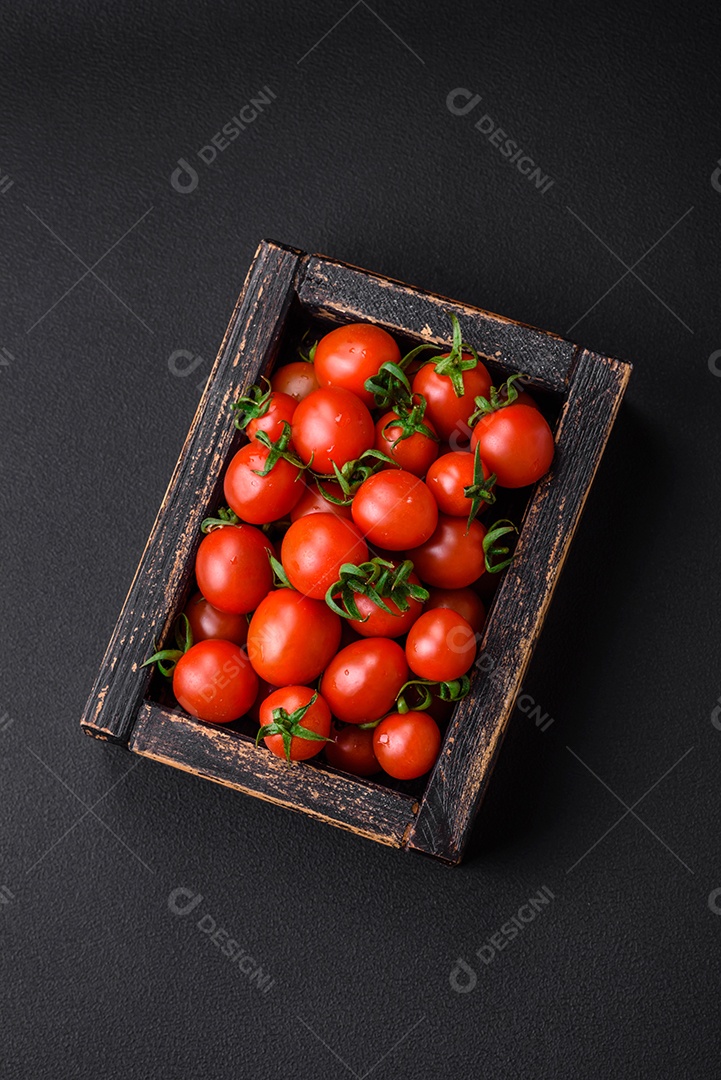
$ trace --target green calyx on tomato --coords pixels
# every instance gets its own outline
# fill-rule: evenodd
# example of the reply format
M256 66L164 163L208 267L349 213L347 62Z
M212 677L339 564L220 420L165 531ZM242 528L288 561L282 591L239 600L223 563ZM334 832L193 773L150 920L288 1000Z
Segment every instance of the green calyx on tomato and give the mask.
M367 597L378 607L389 614L395 614L385 602L389 598L402 613L410 608L409 597L423 603L430 597L427 589L408 580L413 570L412 560L405 560L396 567L390 562L376 557L360 564L345 563L341 566L339 579L327 590L325 600L330 609L343 618L361 622L366 620L359 611L355 597L359 594Z
M317 690L307 703L290 713L284 708L275 708L272 712L273 722L260 727L256 737L256 748L259 744L261 739L274 735L281 735L286 761L291 762L291 741L293 736L308 740L331 742L332 740L304 727L301 722L305 715L318 698Z
M215 529L230 525L235 526L240 524L240 519L231 509L221 507L217 512L217 516L211 516L203 520L201 527L202 533L207 534Z
M230 408L234 415L234 424L240 430L244 430L251 421L265 415L269 408L272 390L270 382L263 377L263 381L267 386L267 391L257 384L250 387L246 394L241 396Z
M392 459L380 450L368 449L356 459L346 462L340 469L333 461L334 475L325 475L312 473L318 487L324 498L335 505L346 506L351 504L355 493L364 481L387 465L395 465ZM343 493L340 498L328 491L324 483L336 482Z
M427 404L426 399L421 395L415 395L415 401L412 397L395 405L395 417L387 422L383 428L383 434L392 429L400 429L400 434L389 444L394 448L401 442L411 437L415 434L422 434L437 443L440 441L437 435L424 421Z
M183 612L176 621L174 631L177 647L173 649L168 649L157 651L146 660L140 667L144 667L156 663L161 674L167 678L171 677L178 661L193 645L193 637L190 622Z
M314 362L315 354L319 343L317 339L309 345L308 342L310 331L306 330L303 335L300 342L297 347L297 354L299 359L304 362L312 364Z
M506 407L514 403L518 397L518 391L515 385L516 380L524 378L524 374L518 373L509 377L506 382L497 387L491 386L488 399L481 396L475 398L476 409L467 421L471 427L481 418Z
M464 396L465 390L462 372L474 369L479 363L479 355L473 346L463 342L459 321L454 313L449 313L453 330L452 345L449 353L445 356L432 357L425 360L424 364L433 363L437 375L447 376L451 381L456 397L460 398Z
M274 441L270 439L266 432L260 431L256 432L255 439L269 451L263 470L253 470L259 477L266 477L281 458L301 470L310 467L305 465L289 447L291 441L292 431L291 426L287 421L283 421L283 427L281 435Z
M268 556L273 572L275 588L285 588L292 589L293 587L288 578L285 570L281 562L269 551Z
M510 553L510 547L497 543L503 536L513 533L517 534L518 530L514 523L507 519L499 519L487 532L483 540L483 547L486 570L490 573L498 573L506 569L512 562L515 556Z
M443 682L435 682L430 680L420 679L409 680L400 690L396 703L398 712L402 714L411 711L425 711L431 706L434 694L443 701L456 702L467 696L470 690L470 678L466 674L456 679ZM418 697L418 703L410 703L407 696L411 692Z
M477 444L474 453L474 463L472 483L463 489L464 496L471 500L466 533L470 529L470 525L477 515L482 505L491 505L497 501L493 489L497 479L495 474L485 477L480 455L480 448Z

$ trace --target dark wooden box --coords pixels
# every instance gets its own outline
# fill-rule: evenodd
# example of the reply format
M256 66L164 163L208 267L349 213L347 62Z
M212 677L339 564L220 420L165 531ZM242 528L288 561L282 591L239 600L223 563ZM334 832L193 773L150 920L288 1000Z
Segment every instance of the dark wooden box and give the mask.
M454 864L460 861L550 601L631 372L630 365L583 349L554 335L333 260L263 240L258 249L80 723L86 733L231 788L300 811L385 844L420 851ZM458 705L448 725L439 761L418 789L355 778L319 762L290 765L255 746L251 734L207 724L159 703L151 669L140 667L157 642L164 642L189 593L202 520L222 502L223 469L243 438L232 426L229 408L239 395L273 367L280 349L303 321L373 321L404 341L449 344L450 312L459 318L464 340L474 345L496 375L523 372L556 408L556 457L551 471L536 487L527 501L515 559L499 587L486 624L470 695Z

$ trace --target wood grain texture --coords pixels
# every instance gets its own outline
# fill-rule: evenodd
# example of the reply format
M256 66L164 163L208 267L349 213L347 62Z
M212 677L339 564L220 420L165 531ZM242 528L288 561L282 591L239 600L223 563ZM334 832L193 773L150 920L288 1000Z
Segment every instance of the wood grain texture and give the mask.
M125 746L151 677L151 670L139 667L152 650L154 641L164 641L194 567L195 554L201 537L200 524L219 496L221 472L238 434L233 426L229 406L245 388L255 381L257 373L272 363L290 303L295 296L294 279L302 254L269 242L260 243L201 400L83 714L81 725L87 733Z
M475 816L488 783L511 714L559 576L630 375L630 365L581 350L574 371L556 436L556 457L551 471L539 484L525 516L514 562L505 576L480 645L471 694L459 704L444 741L441 753L430 779L407 845L455 864L460 861Z
M459 320L464 338L484 356L511 372L524 372L535 384L552 391L564 392L573 361L574 345L560 337L514 321L345 264L318 256L309 256L299 291L300 300L312 313L338 321L369 320L378 323L391 332L415 336L441 346L450 342L449 313L454 313Z
M129 747L135 754L168 764L234 789L291 809L302 811L328 823L391 846L401 846L418 805L413 798L368 781L302 763L288 764L255 745L247 736L202 723L179 713L147 704L141 707Z

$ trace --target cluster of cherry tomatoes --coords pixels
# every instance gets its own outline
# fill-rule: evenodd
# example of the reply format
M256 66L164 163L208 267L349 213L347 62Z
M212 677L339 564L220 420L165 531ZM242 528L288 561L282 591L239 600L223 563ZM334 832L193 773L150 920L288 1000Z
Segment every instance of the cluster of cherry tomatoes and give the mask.
M235 422L249 438L229 463L223 484L227 508L205 521L195 566L197 587L176 627L177 649L165 649L150 658L171 681L175 699L184 710L205 721L222 724L250 715L259 725L256 741L287 761L305 760L323 751L331 766L365 777L382 770L400 781L422 776L434 765L442 741L438 722L467 690L485 610L478 589L485 573L503 569L510 560L502 539L516 527L503 519L491 527L478 519L495 501L495 487L518 488L534 483L549 469L555 448L551 429L531 397L510 379L498 389L474 349L463 343L456 318L449 353L424 344L402 357L395 339L378 325L354 324L338 327L322 337L303 359L278 368L270 383L252 387L233 407Z

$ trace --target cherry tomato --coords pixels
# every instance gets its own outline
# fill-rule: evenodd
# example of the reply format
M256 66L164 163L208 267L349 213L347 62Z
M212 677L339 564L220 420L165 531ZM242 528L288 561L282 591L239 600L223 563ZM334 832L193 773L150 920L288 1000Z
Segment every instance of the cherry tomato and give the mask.
M268 396L268 407L265 413L249 422L245 429L248 438L253 439L259 430L265 432L272 441L276 440L283 434L284 422L291 423L297 404L296 399L289 394L275 391Z
M300 499L293 508L290 515L291 522L295 522L299 518L310 514L323 513L331 513L351 521L352 515L350 505L339 505L326 499L314 481L306 482L305 490ZM322 485L332 495L337 498L343 498L343 491L337 483L329 481Z
M354 524L331 513L321 513L303 516L291 524L282 541L281 560L291 585L305 595L318 600L324 599L328 588L339 579L341 566L345 563L362 563L368 558L367 544Z
M353 519L371 544L393 551L397 551L422 544L431 536L437 524L438 512L435 501L424 481L404 470L393 471L389 469L371 476L362 483L355 495L352 506Z
M191 647L178 661L173 672L173 692L180 706L191 715L208 722L228 723L244 715L252 705L257 692L258 680L245 652L238 646L228 641L213 639L199 642Z
M312 459L314 472L333 475L333 462L340 468L348 461L354 460L373 445L375 432L372 417L366 405L355 395L346 389L331 387L324 387L312 393L300 403L295 412L292 427L292 440L300 459L307 465Z
M464 489L473 486L475 461L473 454L461 451L446 453L437 459L429 468L426 482L442 514L467 518L471 509L472 500L464 495ZM481 459L480 463L484 479L491 475L491 471ZM482 512L487 504L481 501L477 512Z
M399 437L404 433L400 426L386 426L398 419L398 414L391 411L386 413L376 422L374 448L388 455L401 468L419 477L423 477L438 455L438 443L422 431L417 431L405 439ZM430 422L424 420L425 426L435 435L435 429Z
M200 592L196 592L190 599L184 611L189 622L194 643L209 639L223 639L241 646L247 642L248 621L244 614L237 614L223 611L213 606Z
M431 769L438 757L441 743L441 735L437 724L427 712L410 711L404 714L393 713L386 717L374 731L373 744L375 754L382 768L391 776L400 780L410 780L422 776Z
M447 608L437 608L421 615L409 632L406 644L406 657L410 668L418 677L435 681L447 681L457 679L468 671L475 659L477 646L474 631L466 620L456 612Z
M281 733L266 735L263 740L267 748L276 756L294 761L306 760L318 754L326 744L324 740L329 737L331 728L331 714L325 701L311 688L300 685L292 685L273 691L260 705L260 728L284 721L274 718L274 710L283 709L292 720L285 725L290 735L288 756ZM318 739L303 738L302 734L292 734L297 725L322 737ZM293 723L293 714L307 706L306 711ZM314 696L315 700L310 704Z
M378 772L380 767L373 750L373 730L361 728L355 725L343 727L333 724L331 731L331 737L333 741L325 744L325 755L328 761L333 767L352 774L362 776L369 776Z
M468 622L474 632L479 633L484 625L486 614L483 602L473 588L468 587L456 589L449 589L433 588L429 589L429 597L424 606L424 612L440 608L447 608L458 613Z
M300 470L283 458L278 459L266 476L257 475L266 467L269 450L253 440L236 453L228 467L224 482L225 497L231 509L243 520L255 524L265 524L286 516L303 495L304 485Z
M412 560L415 569L422 581L429 585L446 589L457 589L470 585L485 572L485 559L483 544L487 529L475 519L468 528L465 519L440 514L436 529L428 540L420 546L408 551L405 555Z
M318 343L314 357L314 364L318 381L321 386L342 387L354 393L371 409L374 403L373 394L365 390L365 381L378 373L382 364L388 361L398 363L402 357L397 344L390 334L379 326L363 323L355 323L340 326L325 335Z
M398 638L407 632L422 612L423 606L421 602L409 596L407 600L409 606L407 611L401 611L395 602L389 598L384 598L384 602L391 609L392 615L378 607L368 596L355 592L354 597L358 609L365 621L348 620L349 624L356 633L366 637L377 637ZM410 574L408 581L414 584L421 584L416 574Z
M262 679L258 679L258 690L253 704L247 712L248 719L258 724L260 723L260 708L265 699L278 688Z
M367 638L348 645L331 660L323 675L320 690L335 717L347 723L356 724L377 720L391 709L401 688L408 678L408 667L403 650L397 643L387 638Z
M525 404L514 403L482 417L474 427L472 435L472 447L479 446L482 459L497 476L498 484L503 487L512 488L524 487L538 481L549 470L554 454L554 441L553 434L547 422L538 409Z
M300 402L311 393L319 388L318 382L313 364L303 361L295 361L278 368L271 377L271 384L273 391L286 394L294 398L296 402Z
M258 606L251 619L248 632L248 655L255 671L261 678L276 686L308 683L317 678L337 651L341 633L341 618L330 610L324 602L308 598L291 589L280 589L270 593Z
M456 444L453 449L458 449L462 443L468 444L470 433L467 421L476 408L475 396L488 397L491 385L491 378L485 366L479 362L475 367L462 372L464 392L462 396L457 396L449 376L437 374L432 363L425 364L414 377L412 384L412 391L423 395L427 400L426 416L434 425L440 438L449 441L453 438Z
M249 524L223 526L208 533L201 542L197 552L195 569L198 585L202 594L214 607L226 612L244 614L254 610L273 587L273 577L268 555L273 549L262 532Z

